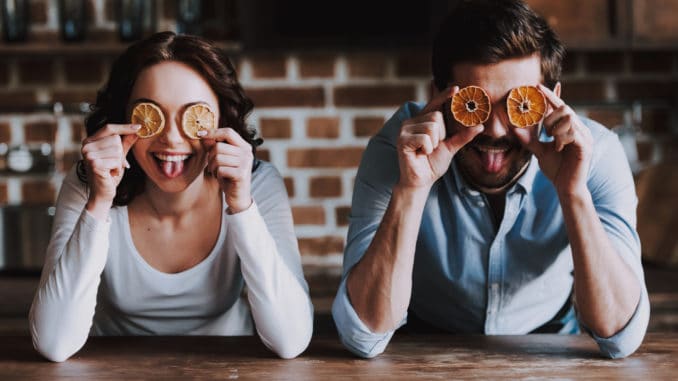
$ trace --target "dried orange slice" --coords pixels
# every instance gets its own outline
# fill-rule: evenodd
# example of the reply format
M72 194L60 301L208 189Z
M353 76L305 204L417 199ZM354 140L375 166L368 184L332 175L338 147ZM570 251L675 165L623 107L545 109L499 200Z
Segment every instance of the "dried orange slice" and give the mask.
M196 104L188 107L184 112L182 118L182 128L187 136L193 139L199 139L197 132L201 130L217 129L217 122L215 113L205 104Z
M477 86L467 86L458 91L453 97L450 105L452 114L457 121L463 125L469 127L475 126L484 122L487 120L491 111L491 103L488 94L481 88Z
M543 119L546 111L546 99L539 89L533 86L519 86L510 91L507 98L507 110L509 119L512 124L517 127L524 128L537 124Z
M142 102L137 104L132 111L131 116L131 123L135 124L139 124L143 127L136 133L140 138L148 138L158 134L163 130L165 122L164 116L160 108L154 104L146 102Z

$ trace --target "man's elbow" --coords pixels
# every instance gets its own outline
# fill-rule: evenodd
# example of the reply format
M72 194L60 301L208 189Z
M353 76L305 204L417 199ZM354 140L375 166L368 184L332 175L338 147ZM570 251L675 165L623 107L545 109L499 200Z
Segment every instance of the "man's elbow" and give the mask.
M618 343L612 344L600 345L600 351L602 355L610 359L622 359L627 357L633 354L639 348L642 343L642 338L633 342Z
M353 354L361 358L366 359L370 359L375 357L379 355L384 352L386 345L379 342L376 343L372 341L362 342L355 340L350 340L343 334L339 333L340 340L344 346L346 348Z

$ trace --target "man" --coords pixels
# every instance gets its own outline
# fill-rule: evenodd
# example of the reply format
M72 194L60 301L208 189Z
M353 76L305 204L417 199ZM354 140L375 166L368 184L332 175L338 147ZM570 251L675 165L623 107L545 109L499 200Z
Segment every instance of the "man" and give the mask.
M444 22L433 43L433 78L431 100L425 105L405 103L367 146L356 178L344 264L344 274L332 311L342 342L359 356L372 357L382 353L396 329L408 321L447 332L497 334L526 334L532 332L578 333L580 327L594 337L603 355L616 359L633 353L643 340L649 317L649 305L640 258L640 245L635 226L636 195L630 169L617 136L593 121L578 117L560 98L559 76L564 49L545 21L519 0L461 0ZM443 116L443 110L457 90L471 84L485 89L493 103L490 118L481 125L467 128ZM509 125L505 98L512 88L525 85L539 86L549 106L542 124L524 129Z

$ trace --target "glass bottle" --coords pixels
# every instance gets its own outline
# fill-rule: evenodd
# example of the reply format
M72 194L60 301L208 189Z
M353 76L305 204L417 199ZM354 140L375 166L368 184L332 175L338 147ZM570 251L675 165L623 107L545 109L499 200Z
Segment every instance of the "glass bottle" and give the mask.
M1 3L2 21L2 25L4 40L8 42L18 42L26 40L29 21L29 0L3 0Z
M64 41L81 41L85 38L87 23L86 0L59 0L59 15L61 36Z
M200 35L202 32L201 22L202 16L202 0L177 0L177 33L182 34L187 34Z

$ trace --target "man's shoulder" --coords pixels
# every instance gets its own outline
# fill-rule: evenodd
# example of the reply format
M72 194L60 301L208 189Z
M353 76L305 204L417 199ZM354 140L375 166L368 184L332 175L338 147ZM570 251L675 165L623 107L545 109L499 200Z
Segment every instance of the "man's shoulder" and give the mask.
M591 133L593 141L593 164L600 162L600 159L609 152L624 152L623 148L615 147L617 145L621 146L621 143L617 134L613 131L595 120L579 116L583 124L588 128Z
M606 127L600 123L594 120L581 116L579 116L582 122L590 131L594 140L594 142L598 142L603 141L607 139L614 138L616 134Z
M395 146L399 135L402 122L418 114L423 108L425 104L410 101L401 105L398 109L386 122L381 130L373 138L381 141L385 141Z

